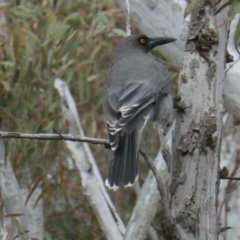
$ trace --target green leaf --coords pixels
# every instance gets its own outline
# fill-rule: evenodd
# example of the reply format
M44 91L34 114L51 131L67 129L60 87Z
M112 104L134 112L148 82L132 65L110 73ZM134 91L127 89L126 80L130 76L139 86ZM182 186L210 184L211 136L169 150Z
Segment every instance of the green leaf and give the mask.
M90 82L95 80L99 77L97 76L99 75L95 74L93 75L92 75L87 78L87 82Z
M18 218L12 217L11 218L12 222L14 225L18 230L19 234L23 234L25 231L21 224L20 223L17 219Z
M233 10L235 14L240 13L240 2L235 2L233 5Z
M30 187L29 192L25 202L26 205L28 201L37 187L38 187L40 182L43 180L43 176L41 175L37 177L36 177L33 182L32 181L31 188Z
M0 82L4 88L7 92L10 91L10 83L7 81L2 80L1 82L0 80Z
M60 24L62 25L56 26L58 27L54 26L53 27L51 30L52 37L53 41L56 41L61 39L65 33L69 28L69 25L65 24Z
M191 0L187 7L185 9L184 14L184 18L186 18L194 9L200 2L200 0Z
M7 214L3 216L5 217L19 217L25 215L22 213L11 213L13 214Z
M116 29L113 29L111 33L108 35L113 36L118 36L125 37L126 36L126 32L123 30L118 28L114 28Z
M215 16L217 14L226 7L234 3L236 0L229 0L221 6L215 13Z

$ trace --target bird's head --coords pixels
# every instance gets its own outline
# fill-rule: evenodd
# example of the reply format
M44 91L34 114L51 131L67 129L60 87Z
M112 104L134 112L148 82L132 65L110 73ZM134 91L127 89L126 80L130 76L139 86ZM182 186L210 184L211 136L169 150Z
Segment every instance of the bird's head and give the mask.
M113 59L118 59L124 56L130 55L136 53L147 53L151 50L157 46L163 45L172 42L176 40L177 39L172 38L160 37L154 38L150 38L144 35L138 34L133 34L135 35L131 35L124 38L120 41L115 49L113 56Z

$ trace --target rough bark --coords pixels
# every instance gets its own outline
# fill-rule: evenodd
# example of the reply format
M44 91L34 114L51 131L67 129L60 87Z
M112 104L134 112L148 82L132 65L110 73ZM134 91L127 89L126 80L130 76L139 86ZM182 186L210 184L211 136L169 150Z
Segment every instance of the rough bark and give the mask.
M167 1L155 0L153 1L144 0L140 1L130 1L131 15L131 20L140 30L143 33L150 36L175 36L178 40L173 44L179 44L172 48L172 44L168 46L170 48L160 48L161 52L168 60L170 62L178 66L182 66L182 58L185 41L187 37L187 25L189 21L189 18L183 19L183 13L188 1L183 0L177 0ZM239 94L240 90L239 85L240 74L239 76L240 60L233 66L227 72L226 80L224 82L225 97L224 102L224 107L238 119L240 119L240 101ZM237 138L236 129L233 128L231 132L224 141L223 145L229 147L223 147L222 155L224 156L228 155L228 160L226 163L225 158L221 161L230 168L230 171L236 167L234 162L236 154L238 148L234 148L236 144L233 142L238 142ZM230 193L228 193L228 198L227 199L229 203L226 211L224 210L221 215L221 220L222 226L229 225L229 223L236 222L239 208L235 207L231 208L230 206L237 206L237 197L232 199L229 197ZM231 29L228 45L228 50L230 54L234 56L235 62L238 58L238 54L235 49L233 41L233 37L236 29L236 24L239 18L237 14L233 22L232 20L230 29ZM232 239L240 234L236 227L224 233L226 235L225 239ZM223 180L220 187L222 192L225 192L220 196L219 206L221 206L222 201L225 201L225 193L228 180ZM116 0L122 8L124 4L124 0ZM138 222L143 221L143 215L138 216ZM236 196L238 193L237 188L232 195ZM144 194L141 195L142 200L144 203ZM232 140L232 148L228 146ZM131 221L129 225L134 224L135 223ZM148 194L153 194L150 190ZM240 174L235 173L237 177ZM136 214L134 210L133 215ZM237 224L233 224L234 227ZM225 209L225 202L224 205L224 209Z
M173 160L171 170L172 181L170 185L170 192L172 199L172 215L175 220L177 229L180 233L182 240L195 239L218 239L217 198L219 179L219 169L222 133L222 104L223 82L225 75L225 61L228 32L228 25L219 26L227 18L227 9L224 10L214 18L214 11L210 5L205 6L205 1L201 0L199 6L193 11L189 27L188 42L185 48L183 62L183 67L178 81L179 87L179 94L188 108L183 112L178 112L176 119L176 127L173 136Z

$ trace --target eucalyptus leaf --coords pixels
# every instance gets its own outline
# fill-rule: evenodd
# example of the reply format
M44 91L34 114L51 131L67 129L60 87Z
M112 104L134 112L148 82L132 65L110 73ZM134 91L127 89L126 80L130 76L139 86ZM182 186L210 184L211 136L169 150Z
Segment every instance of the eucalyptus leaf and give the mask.
M126 31L123 30L118 28L114 28L116 29L113 29L111 33L108 35L113 36L118 36L125 37L126 35Z
M190 2L187 6L184 11L184 18L185 18L193 11L196 6L197 8L197 6L200 2L200 0L190 0Z
M0 83L4 88L7 92L10 91L10 86L9 82L2 80L0 80Z

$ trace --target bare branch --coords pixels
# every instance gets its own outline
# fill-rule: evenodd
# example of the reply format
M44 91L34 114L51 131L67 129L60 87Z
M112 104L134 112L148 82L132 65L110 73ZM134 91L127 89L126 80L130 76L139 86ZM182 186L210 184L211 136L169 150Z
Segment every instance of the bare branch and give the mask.
M146 232L149 228L152 220L155 215L157 207L159 203L159 194L156 194L156 181L152 177L151 172L144 185L145 186L141 192L141 197L140 195L139 201L137 205L141 207L141 213L145 213L142 208L143 201L146 206L147 215L142 214L140 218L138 215L138 221L131 225L131 230L135 231L139 231L138 227L144 217L146 217L145 222L147 223L146 227L141 227L142 232L145 237ZM83 142L97 144L103 144L108 147L110 142L106 139L101 139L95 138L85 137L81 135L63 134L54 134L40 133L34 134L30 133L12 132L6 132L0 131L0 138L18 138L27 139L34 140L32 139L39 140L61 140L77 142ZM160 161L158 164L157 169L162 168L161 175L164 176L164 182L167 177L164 172L168 169L164 167L165 163L160 153L158 158ZM151 201L145 201L144 199L147 195L148 192L151 196ZM137 208L136 206L133 216L137 213L138 206ZM151 211L147 211L148 207L151 207Z
M240 180L240 177L223 177L220 179L224 179L223 180L225 179L232 180Z
M100 173L94 158L88 144L86 143L79 143L67 141L66 144L71 152L76 164L82 179L81 181L85 194L88 198L91 205L94 211L99 223L107 239L112 240L112 239L121 240L125 231L125 227L114 206L107 192L105 187ZM55 81L55 88L57 89L62 100L62 108L63 116L67 119L69 127L69 132L72 134L76 134L84 136L84 132L79 119L77 110L76 105L65 81L58 78Z
M39 133L30 133L14 132L10 132L0 131L0 138L20 138L34 140L64 140L80 142L85 142L95 144L105 144L103 145L109 146L109 141L106 139L94 138L90 137L86 137L78 135L65 134L61 134Z
M176 225L181 235L181 239L202 239L205 235L212 239L217 239L217 235L219 228L216 205L217 200L219 177L219 167L221 144L222 122L222 114L218 107L223 101L223 80L225 76L225 63L226 47L228 32L228 24L219 28L219 23L223 22L227 16L227 9L223 11L218 15L214 17L212 13L213 9L202 0L192 13L189 25L189 37L184 54L183 63L183 67L179 75L178 85L179 89L178 93L184 102L192 106L183 113L178 112L176 119L176 126L173 138L173 160L171 170L172 181L170 185L171 203L172 215L176 221ZM188 46L195 46L192 40L197 31L204 31L210 29L215 35L217 40L213 40L207 52L202 54L202 49L200 48L195 52L189 51ZM210 140L207 144L205 140L210 136ZM210 131L208 126L215 126ZM198 41L200 45L204 42ZM208 76L211 71L211 77ZM203 10L204 14L200 14ZM186 83L183 79L187 79ZM210 141L214 139L214 143Z
M236 180L240 180L240 177L234 177L235 174L239 168L239 164L236 164L234 169L231 175L232 176L228 176L229 172L229 168L228 170L226 166L224 166L221 170L220 168L219 175L220 179L221 179L225 180L223 179ZM237 158L236 162L238 162L237 159L238 161L239 157L238 155L240 154L237 154L236 158Z
M126 19L126 30L127 36L131 35L131 29L130 14L130 5L129 0L125 0L126 7L125 11Z
M162 230L164 238L171 238L172 236L167 232L169 231L165 231L165 228L171 229L172 231L175 229L173 220L171 216L170 201L167 191L162 178L157 169L154 162L146 151L142 148L141 147L140 152L141 154L144 158L150 167L156 179L157 185L157 187L161 196L161 200L163 213L164 219L164 226ZM176 231L173 236L175 237L176 237L178 233Z
M9 239L13 239L19 234L19 230L14 223L17 221L25 232L20 235L25 238L23 239L36 238L40 240L43 239L43 200L38 201L36 208L35 206L36 200L41 192L41 188L37 188L33 193L27 204L25 204L28 194L28 189L19 187L17 180L14 173L10 162L5 159L5 149L3 144L3 140L0 140L0 182L1 194L3 201L5 215L3 219L3 225L8 229ZM6 216L12 216L15 220L12 224L10 218L6 217ZM0 236L3 235L2 230L0 232Z
M157 186L161 197L162 198L162 202L161 200L164 209L170 214L170 209L169 200L164 183L163 182L162 178L157 169L154 162L146 151L142 148L141 147L140 152L141 154L144 158L148 164L152 171L157 182Z

